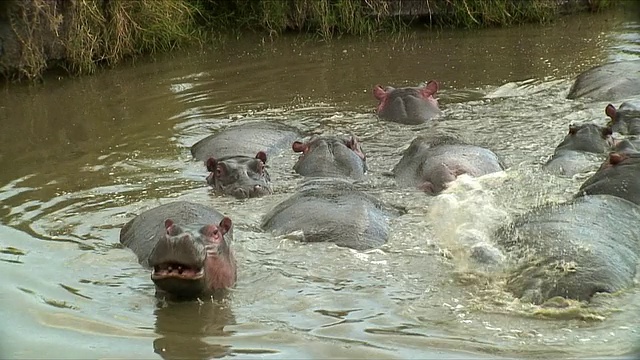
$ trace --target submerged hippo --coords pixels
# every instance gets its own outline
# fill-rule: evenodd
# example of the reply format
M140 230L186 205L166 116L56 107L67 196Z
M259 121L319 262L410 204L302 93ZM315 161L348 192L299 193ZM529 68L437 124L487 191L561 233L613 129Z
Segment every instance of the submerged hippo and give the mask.
M425 136L420 136L413 140L408 148L404 151L403 156L393 169L393 173L399 186L416 187L430 194L436 194L444 190L449 182L454 181L461 173L476 177L504 170L504 166L496 154L485 148L468 144L456 137L442 134L433 134Z
M638 149L634 143L628 139L624 139L620 140L615 140L614 143L612 150L613 152L622 153L639 153Z
M272 156L288 147L293 141L301 136L298 130L292 127L273 122L262 121L258 121L230 127L200 140L191 147L191 153L196 160L205 161L212 157L217 158L240 155L253 157L258 151L262 151L269 156Z
M265 166L267 160L267 156L265 152L261 151L254 157L240 155L224 157L217 159L213 157L209 158L206 163L207 169L210 173L207 177L207 183L217 192L234 196L237 198L247 198L258 197L272 193L270 176Z
M606 115L611 119L609 123L613 131L623 135L640 135L640 101L629 101L621 104L617 110L613 104L608 104L605 110Z
M630 97L640 95L640 60L613 62L594 67L580 74L576 79L567 96L568 99L587 98L600 101L606 101L619 100Z
M303 235L301 240L307 242L332 242L340 246L347 247L358 250L363 250L378 247L386 243L389 232L388 219L398 211L386 208L380 201L360 191L351 183L344 179L334 178L315 178L307 181L298 192L274 207L263 219L262 228L272 232L276 235L286 235L300 230Z
M441 113L437 100L434 96L438 90L439 86L437 82L432 80L420 87L409 87L395 88L388 86L384 88L380 85L376 85L373 89L373 93L375 97L379 102L376 111L379 117L384 120L411 125L421 124L433 118Z
M356 137L354 136L345 137L331 136L323 136L321 137L314 137L306 142L295 141L292 145L293 152L302 153L293 168L299 174L308 177L347 177L355 179L359 179L363 177L367 169L366 162L366 157Z
M205 161L206 168L210 173L207 177L207 182L216 192L241 198L258 197L272 193L270 176L265 167L268 157L280 152L301 134L294 128L271 122L253 122L229 128L200 140L191 147L191 154L198 160Z
M602 292L612 293L633 286L640 254L640 179L640 154L611 153L596 173L584 183L575 198L567 203L543 205L519 217L510 225L497 231L499 242L517 263L508 279L507 286L516 296L533 303L540 303L557 296L579 300L589 300L595 293Z
M157 294L180 299L192 299L213 294L216 290L223 290L234 286L236 279L236 261L230 245L233 238L232 220L211 208L203 205L182 201L176 201L159 206L143 212L124 225L120 233L120 242L136 254L141 265L152 270L151 278L155 285Z
M612 131L610 127L604 127L594 124L589 123L577 125L569 125L569 131L563 140L556 148L552 157L545 163L544 168L550 172L561 175L570 176L584 172L597 165L596 161L602 161L606 153L610 148L612 144ZM597 158L599 154L602 158Z

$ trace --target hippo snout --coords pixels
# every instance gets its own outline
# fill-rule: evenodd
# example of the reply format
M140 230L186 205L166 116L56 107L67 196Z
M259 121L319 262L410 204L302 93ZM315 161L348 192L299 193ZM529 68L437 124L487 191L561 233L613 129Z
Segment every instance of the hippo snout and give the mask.
M240 199L258 197L271 194L272 192L271 187L263 186L259 184L254 184L256 185L245 187L238 187L231 191L231 194L235 197Z
M234 196L237 198L248 198L249 196L249 192L242 188L238 188L233 192L233 196Z

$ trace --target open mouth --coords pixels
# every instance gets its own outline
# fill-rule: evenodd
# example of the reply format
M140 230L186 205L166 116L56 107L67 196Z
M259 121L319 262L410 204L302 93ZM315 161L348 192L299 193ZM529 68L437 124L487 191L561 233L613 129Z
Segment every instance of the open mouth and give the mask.
M153 271L151 276L154 280L171 278L175 278L189 280L196 280L202 278L204 273L203 268L177 263L165 263L154 266Z

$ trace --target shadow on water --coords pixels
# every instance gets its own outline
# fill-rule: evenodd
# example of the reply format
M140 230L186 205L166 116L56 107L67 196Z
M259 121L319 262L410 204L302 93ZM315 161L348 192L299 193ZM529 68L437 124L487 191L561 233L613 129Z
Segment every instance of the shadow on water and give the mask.
M640 328L629 320L640 311L640 294L637 287L622 294L599 296L593 304L574 304L566 309L549 309L522 303L504 291L501 274L487 275L466 263L459 233L486 230L539 203L567 201L584 178L563 179L542 174L539 167L564 135L569 122L605 122L604 103L565 100L572 76L603 61L640 56L637 20L622 12L564 18L551 26L526 25L509 29L415 32L398 37L382 36L373 41L346 38L323 44L300 36L284 36L269 43L252 37L229 44L222 50L208 48L170 54L80 79L48 78L43 86L11 86L0 92L0 169L0 225L1 318L0 357L16 358L159 357L166 358L270 357L287 358L453 358L622 356L632 352ZM408 209L408 213L393 220L390 242L374 252L357 252L322 243L304 245L260 231L261 216L296 190L301 179L290 170L298 155L287 150L269 161L275 194L264 198L240 200L217 196L204 187L205 165L192 160L187 148L198 140L229 125L256 120L280 121L312 133L357 134L368 156L369 173L362 186L378 199ZM220 303L172 303L158 308L149 275L118 242L120 227L135 215L154 206L178 199L210 204L232 218L238 232L233 245L239 264L239 282L229 298ZM505 173L464 184L442 197L432 199L410 189L399 189L384 173L390 170L415 136L430 129L380 122L373 114L375 102L369 90L376 84L411 85L434 78L442 82L441 102L445 114L434 127L456 131L498 153L510 167Z

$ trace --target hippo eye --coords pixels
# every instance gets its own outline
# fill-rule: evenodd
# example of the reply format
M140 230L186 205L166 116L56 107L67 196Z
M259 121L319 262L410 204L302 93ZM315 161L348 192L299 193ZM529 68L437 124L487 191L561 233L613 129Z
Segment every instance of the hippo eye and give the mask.
M259 161L257 167L257 171L259 174L263 174L265 168L265 164L261 161Z

